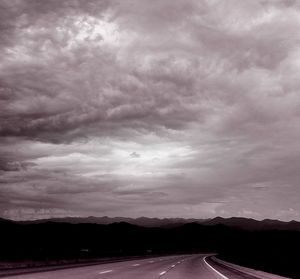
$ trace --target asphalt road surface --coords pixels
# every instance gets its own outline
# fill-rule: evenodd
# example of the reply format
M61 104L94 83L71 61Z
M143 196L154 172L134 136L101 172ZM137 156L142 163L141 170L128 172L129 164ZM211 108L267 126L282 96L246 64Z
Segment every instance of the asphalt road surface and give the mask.
M211 260L207 255L189 255L171 256L159 257L104 264L72 268L35 273L10 276L4 278L17 279L99 279L156 279L160 278L165 279L202 279L200 278L209 279L238 279L245 278L249 279L262 278L251 275L243 274L243 272L233 270L225 266L219 265Z

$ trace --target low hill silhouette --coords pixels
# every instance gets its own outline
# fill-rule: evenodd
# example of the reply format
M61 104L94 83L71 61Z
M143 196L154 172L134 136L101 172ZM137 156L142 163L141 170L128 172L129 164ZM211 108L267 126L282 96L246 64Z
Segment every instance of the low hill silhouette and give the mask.
M218 217L211 219L198 219L192 218L188 219L182 218L155 218L141 217L137 218L119 217L98 217L91 216L87 217L69 217L59 218L43 219L27 221L17 221L5 220L21 224L39 224L49 222L61 223L80 224L84 223L99 224L109 224L123 222L144 227L159 227L170 228L174 227L181 226L188 223L196 223L208 226L215 225L219 224L240 229L253 231L260 230L287 230L300 231L300 222L294 221L287 222L276 220L267 219L260 221L254 219L248 218L236 217L226 218ZM3 221L6 219L0 219L0 222Z

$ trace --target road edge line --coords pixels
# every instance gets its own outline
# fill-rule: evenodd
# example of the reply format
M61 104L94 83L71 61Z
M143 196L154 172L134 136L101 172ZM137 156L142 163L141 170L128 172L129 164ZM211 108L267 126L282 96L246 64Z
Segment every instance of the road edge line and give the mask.
M101 271L97 274L103 274L113 272L113 270L107 270L103 271Z
M214 271L220 276L225 279L230 279L218 271L209 264L207 263L206 258L209 256L205 256L203 259L203 260L206 264L206 265L212 269Z

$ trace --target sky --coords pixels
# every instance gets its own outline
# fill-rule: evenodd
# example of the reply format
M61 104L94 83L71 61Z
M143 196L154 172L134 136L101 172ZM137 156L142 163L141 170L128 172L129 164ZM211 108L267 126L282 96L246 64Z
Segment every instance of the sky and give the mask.
M109 0L0 0L0 217L18 220L71 216L180 217L206 218L239 216L261 220L265 218L300 221L300 31L300 2L291 0Z

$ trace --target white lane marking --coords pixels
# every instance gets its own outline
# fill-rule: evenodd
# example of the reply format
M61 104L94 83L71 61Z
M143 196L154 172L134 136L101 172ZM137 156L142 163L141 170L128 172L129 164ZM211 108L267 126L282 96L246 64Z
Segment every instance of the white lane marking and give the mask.
M229 279L229 278L225 276L214 268L209 264L207 263L206 258L209 256L205 256L203 259L206 264L207 265L220 276L225 279Z
M134 264L131 266L139 266L141 264Z
M180 264L182 262L179 261L176 263Z
M154 261L149 261L149 263L154 263Z
M112 270L104 270L106 271L99 272L99 274L103 274L108 273L114 271Z
M175 264L171 266L172 268L175 267Z
M164 271L159 274L161 276L165 274L166 273L168 272L166 271Z

